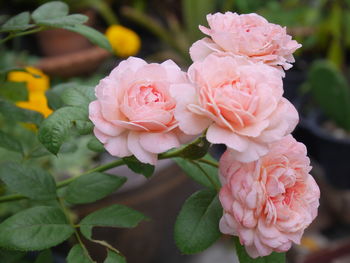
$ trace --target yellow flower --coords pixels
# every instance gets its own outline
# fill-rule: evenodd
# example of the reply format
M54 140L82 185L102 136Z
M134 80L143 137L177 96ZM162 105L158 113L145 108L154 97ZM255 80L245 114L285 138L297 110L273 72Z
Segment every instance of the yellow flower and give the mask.
M16 82L25 82L28 90L28 101L22 101L16 102L16 106L23 108L39 112L41 113L46 117L52 113L52 110L48 107L47 100L45 95L45 91L49 88L49 77L40 70L32 67L26 67L27 72L13 71L8 74L8 80Z
M139 36L133 31L132 30L127 28L120 25L113 25L109 27L108 27L105 34L109 41L113 49L116 54L117 55L121 57L126 57L134 55L139 51L141 45L141 41Z
M29 94L31 92L45 92L49 87L49 77L46 75L40 70L36 68L32 67L26 67L25 69L29 72L14 71L9 73L8 75L8 79L9 81L20 82L26 82ZM34 74L35 76L32 75Z

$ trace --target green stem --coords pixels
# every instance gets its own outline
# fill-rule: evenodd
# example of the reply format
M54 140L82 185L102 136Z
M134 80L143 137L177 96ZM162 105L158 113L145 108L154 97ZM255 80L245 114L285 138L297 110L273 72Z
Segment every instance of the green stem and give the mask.
M197 162L193 160L189 160L192 164L196 165L206 177L214 187L215 188L218 193L220 189L220 185L218 185L207 173Z
M213 161L206 159L201 158L201 159L196 160L196 161L210 165L217 168L219 167L219 164L215 161Z
M18 33L11 33L6 37L4 39L0 40L0 44L2 44L9 40L14 38L15 37L23 36L26 35L36 33L45 29L45 27L44 26L40 26L31 30L26 31Z
M98 10L101 15L109 25L119 24L118 18L117 17L114 13L110 7L105 1L100 0L98 1L92 1L93 6Z

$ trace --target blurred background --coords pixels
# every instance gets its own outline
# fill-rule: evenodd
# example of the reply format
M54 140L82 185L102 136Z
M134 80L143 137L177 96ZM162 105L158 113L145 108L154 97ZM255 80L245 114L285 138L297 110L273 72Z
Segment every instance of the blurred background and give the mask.
M82 13L89 17L87 24L106 35L113 49L112 54L94 45L81 35L60 29L49 30L11 40L0 46L0 68L31 66L27 70L44 77L39 81L22 72L8 74L9 81L24 83L30 94L32 86L43 86L46 96L32 101L16 101L18 106L38 111L48 116L59 102L53 100L51 95L62 88L62 83L76 83L94 86L122 60L129 56L138 56L150 62L160 62L171 58L185 70L191 63L188 50L192 43L205 36L198 30L198 25L206 25L205 15L209 13L231 11L241 14L254 12L263 16L270 22L286 26L290 35L303 45L295 54L296 61L292 69L288 70L284 79L285 96L297 107L300 115L300 123L294 133L296 139L306 144L314 168L312 173L321 187L321 204L318 217L306 232L301 244L288 252L287 259L290 263L350 262L350 71L350 0L141 0L65 0L72 13ZM189 180L172 161L162 161L156 171L155 176L148 180L132 173L126 168L119 168L112 171L130 178L121 191L99 202L74 208L77 217L81 217L98 208L114 203L126 204L144 213L153 219L131 230L97 229L94 235L108 241L122 251L131 263L169 263L182 262L186 263L237 262L230 239L224 238L200 255L182 256L175 247L172 235L176 216L184 200L201 186ZM80 136L78 140L72 137L56 159L35 148L39 143L28 139L33 130L20 126L14 131L29 149L35 149L31 154L37 154L37 162L48 169L60 179L112 159L105 153L95 153L87 145L92 136ZM0 2L0 24L6 21L8 17L27 10L32 11L47 0L12 0ZM7 204L0 205L0 216L4 217L28 205L24 200L9 208ZM55 249L56 262L62 262L70 244L62 244ZM86 241L97 261L104 257L104 249L93 246ZM15 158L16 153L0 148L0 160ZM219 146L212 149L212 154L218 159L223 149Z

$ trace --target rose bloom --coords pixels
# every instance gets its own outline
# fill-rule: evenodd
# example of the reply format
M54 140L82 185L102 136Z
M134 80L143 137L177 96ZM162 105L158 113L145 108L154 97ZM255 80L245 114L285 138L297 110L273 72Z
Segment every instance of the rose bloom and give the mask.
M261 61L272 66L281 66L286 70L292 67L291 63L295 61L292 53L301 46L286 33L286 28L275 24L270 23L264 18L254 13L239 15L237 13L227 12L225 14L219 13L211 14L207 15L207 19L209 28L200 25L200 30L212 38L204 38L194 43L190 49L191 58L195 61L202 59L212 52L228 52L235 55L239 55L247 57L255 61Z
M188 74L191 84L183 84L172 88L171 92L177 101L175 116L179 123L179 128L187 134L192 135L198 134L208 128L206 135L209 142L216 144L224 144L236 153L234 157L241 162L252 162L268 152L269 143L279 140L294 129L298 121L298 114L294 107L289 101L282 97L283 91L281 72L275 68L266 65L262 63L254 63L242 57L222 56L211 54L202 61L194 62L189 69Z
M236 162L232 152L226 151L221 158L219 163L220 175L223 185L219 195L224 212L220 222L221 233L238 236L241 244L245 246L247 253L254 258L269 255L272 251L283 252L289 250L293 242L299 244L304 231L317 215L320 192L316 183L309 173L311 168L309 159L306 155L306 148L303 144L296 141L292 136L288 135L278 142L273 143L268 154L256 161L249 163Z
M89 104L89 117L94 124L94 134L104 145L107 151L113 156L124 157L133 155L139 160L144 163L156 164L158 154L175 147L179 147L185 135L177 129L178 124L174 117L174 110L177 102L172 98L169 92L169 88L175 84L187 82L186 74L173 62L169 60L161 64L147 64L144 60L133 57L122 62L105 78L100 81L95 90L97 99Z

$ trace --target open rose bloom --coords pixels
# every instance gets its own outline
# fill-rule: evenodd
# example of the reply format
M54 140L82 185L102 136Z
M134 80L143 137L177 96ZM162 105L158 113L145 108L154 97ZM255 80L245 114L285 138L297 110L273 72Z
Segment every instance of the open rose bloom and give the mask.
M169 60L161 64L148 64L140 58L131 57L120 63L106 78L102 79L96 89L96 94L97 100L90 103L89 110L89 117L95 126L94 131L95 136L103 143L107 151L112 155L120 157L124 157L133 155L142 162L146 163L155 164L157 159L157 155L172 148L179 147L183 139L187 137L177 129L178 124L174 117L174 113L176 102L170 95L169 90L172 85L187 82L186 76L175 63Z
M253 61L260 61L272 66L281 66L286 70L293 66L290 64L294 61L293 52L301 46L286 33L286 29L278 25L270 23L262 17L256 14L248 14L238 15L237 13L227 12L225 14L219 13L206 15L209 27L200 26L200 30L211 38L204 38L194 43L190 50L191 58L195 61L205 58L209 53L216 52L227 52L236 55L247 57Z
M234 152L237 160L244 162L254 161L268 152L270 143L280 139L291 132L295 127L298 121L298 114L294 107L289 101L282 97L283 92L282 79L280 71L262 63L254 63L242 57L223 56L211 54L202 61L195 62L189 67L188 75L191 83L171 87L171 93L177 101L175 116L178 120L180 129L187 134L199 134L208 128L206 136L209 142L216 144L224 144Z
M220 192L220 200L224 209L224 214L220 222L220 229L223 233L239 236L240 241L250 256L254 258L269 255L272 251L283 252L289 250L293 242L298 244L305 229L316 217L320 194L319 189L313 178L309 173L311 169L309 159L306 155L306 147L295 140L292 136L288 135L281 140L271 145L270 152L260 159L250 163L243 163L235 160L231 151L225 152L220 161L220 176L223 183L223 187Z

